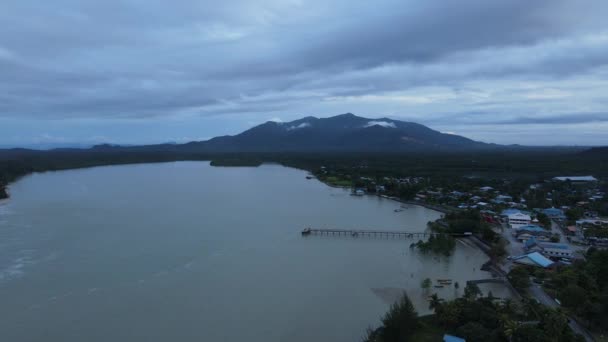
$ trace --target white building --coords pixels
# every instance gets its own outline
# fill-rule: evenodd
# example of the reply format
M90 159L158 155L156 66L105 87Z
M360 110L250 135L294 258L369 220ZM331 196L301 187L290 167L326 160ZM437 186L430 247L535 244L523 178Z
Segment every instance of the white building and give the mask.
M531 218L529 215L519 212L508 215L508 222L511 228L520 228L518 227L529 225L531 222Z

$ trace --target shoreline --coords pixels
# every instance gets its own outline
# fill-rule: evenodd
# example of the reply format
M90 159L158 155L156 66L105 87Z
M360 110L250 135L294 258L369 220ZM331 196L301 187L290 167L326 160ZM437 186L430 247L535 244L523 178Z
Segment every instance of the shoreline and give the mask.
M411 205L414 205L424 207L428 209L434 210L444 214L451 212L451 210L442 206L435 205L417 201L405 200L398 199L396 198L384 197L381 195L376 195L383 198L385 198L390 199L400 203Z
M413 205L419 206L445 214L446 214L455 210L448 208L443 206L430 204L423 202L411 200L403 200L396 197L393 197L376 193L372 194L366 192L364 196L374 196L390 200L404 204ZM327 182L315 176L314 180L315 179L329 187L343 189L347 190L352 188L350 186L346 186L334 185Z

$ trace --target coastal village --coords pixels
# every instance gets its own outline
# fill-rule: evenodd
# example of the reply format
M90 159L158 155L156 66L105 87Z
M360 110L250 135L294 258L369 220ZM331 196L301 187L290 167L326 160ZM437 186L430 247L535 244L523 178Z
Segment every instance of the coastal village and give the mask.
M359 196L370 194L408 203L421 205L444 212L477 211L484 222L493 227L497 232L501 232L510 246L510 252L537 252L555 262L568 263L573 259L582 257L582 253L590 246L601 248L608 247L608 201L605 190L606 186L593 176L561 176L552 178L540 183L532 183L514 193L512 183L506 179L498 183L494 180L492 186L487 185L475 187L465 183L455 183L448 187L433 186L430 178L420 177L405 177L399 178L383 177L379 180L363 176L353 180L352 195ZM328 174L326 168L322 166L320 174ZM521 256L510 253L511 258Z
M390 177L350 176L346 173L322 167L314 175L330 185L344 186L349 182L353 196L375 195L409 204L421 205L444 213L442 219L428 224L432 231L458 233L468 230L475 232L470 236L490 257L491 261L484 265L496 278L503 278L519 297L556 309L565 309L568 316L568 325L587 340L600 340L580 324L586 315L600 314L596 311L576 308L597 305L598 298L589 299L587 294L576 295L578 303L574 302L569 293L574 287L577 293L583 291L584 285L572 284L577 279L563 280L564 274L571 276L583 267L586 257L595 251L608 249L608 199L606 195L608 183L590 175L558 176L536 181L511 180L505 179L493 180L471 177L448 180L437 180L430 177ZM472 218L481 222L469 221L470 227L455 228L464 218Z

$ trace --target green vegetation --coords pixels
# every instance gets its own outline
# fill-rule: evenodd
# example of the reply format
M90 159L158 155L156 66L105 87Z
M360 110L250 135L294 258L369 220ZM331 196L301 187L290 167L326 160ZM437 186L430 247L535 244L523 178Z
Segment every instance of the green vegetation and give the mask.
M530 274L528 270L524 267L515 267L508 273L508 278L512 286L521 292L525 291L530 285L530 279L529 281Z
M405 341L419 329L418 315L411 301L405 293L399 301L393 304L382 319L382 327L375 330L368 330L368 336L363 340L371 342L376 341L380 342L399 341Z
M421 288L426 291L427 291L431 288L432 284L432 280L429 278L425 278L421 283Z
M482 293L480 289L477 284L471 283L467 283L464 290L464 297L468 299L474 299L482 295Z
M488 253L493 260L499 260L506 256L505 242L491 227L488 223L484 222L478 210L463 210L461 211L454 211L446 213L443 218L429 224L430 229L440 233L455 234L474 233L490 246ZM434 241L429 240L430 243L422 243L420 242L416 245L423 251L429 251L450 255L455 245L454 239L448 236L447 238L434 239Z
M447 256L451 255L455 247L455 239L448 235L442 234L437 235L431 235L427 241L418 241L415 245L420 251L424 253L431 252L437 254L441 254Z
M326 177L323 177L319 179L321 180L328 184L332 186L343 187L349 187L353 185L353 183L350 179L346 179L335 176L330 176Z
M107 165L160 162L187 160L214 160L217 165L234 165L255 166L262 162L272 162L313 172L321 180L328 176L338 177L339 183L343 186L349 181L365 176L375 180L392 177L412 176L432 180L433 185L451 189L501 184L504 177L512 180L505 189L509 195L518 196L530 181L538 181L562 174L592 174L598 177L608 176L608 157L600 153L586 154L570 149L528 149L492 151L480 151L464 153L417 153L397 154L363 153L211 153L196 152L195 146L180 145L173 146L120 147L104 146L87 150L71 149L40 151L17 149L0 151L0 189L20 177L29 173ZM387 184L387 194L410 200L420 188L429 184ZM608 205L603 202L599 209L608 211ZM0 190L0 196L5 194Z
M451 233L458 234L463 234L467 232L476 233L481 233L489 229L491 231L490 227L487 224L483 223L479 211L475 210L465 210L461 211L455 211L445 214L442 221L445 222L444 228L439 230Z
M606 227L589 227L585 229L584 233L585 237L606 238L608 238L608 228Z
M382 325L376 329L369 329L363 340L367 342L395 342L410 341L415 342L440 341L443 334L449 334L465 338L468 342L507 341L563 342L578 341L585 341L581 336L575 336L567 324L567 318L559 311L544 307L532 301L517 304L510 300L497 300L491 296L481 297L481 293L475 285L468 285L465 289L465 297L446 302L433 295L428 304L435 314L430 316L418 317L408 297L404 295L402 299L391 307L389 311L382 320Z
M547 292L561 301L562 305L575 315L591 329L605 333L608 325L608 250L599 250L592 248L586 253L586 261L578 261L569 266L560 267L554 272L548 272L540 270L534 270L535 275L539 278L544 279L544 286Z
M575 207L567 210L565 213L567 219L567 223L570 225L574 225L576 220L583 216L584 212L581 208Z
M542 213L538 213L537 212L536 217L538 220L540 225L546 229L551 229L551 221L549 217L546 214Z

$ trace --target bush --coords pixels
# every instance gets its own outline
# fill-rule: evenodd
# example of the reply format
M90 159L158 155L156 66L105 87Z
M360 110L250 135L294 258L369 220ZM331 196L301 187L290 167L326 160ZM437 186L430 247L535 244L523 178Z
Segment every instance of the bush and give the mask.
M522 291L526 289L530 286L530 282L529 277L530 275L528 271L525 267L515 267L509 272L508 277L512 285L518 290Z

